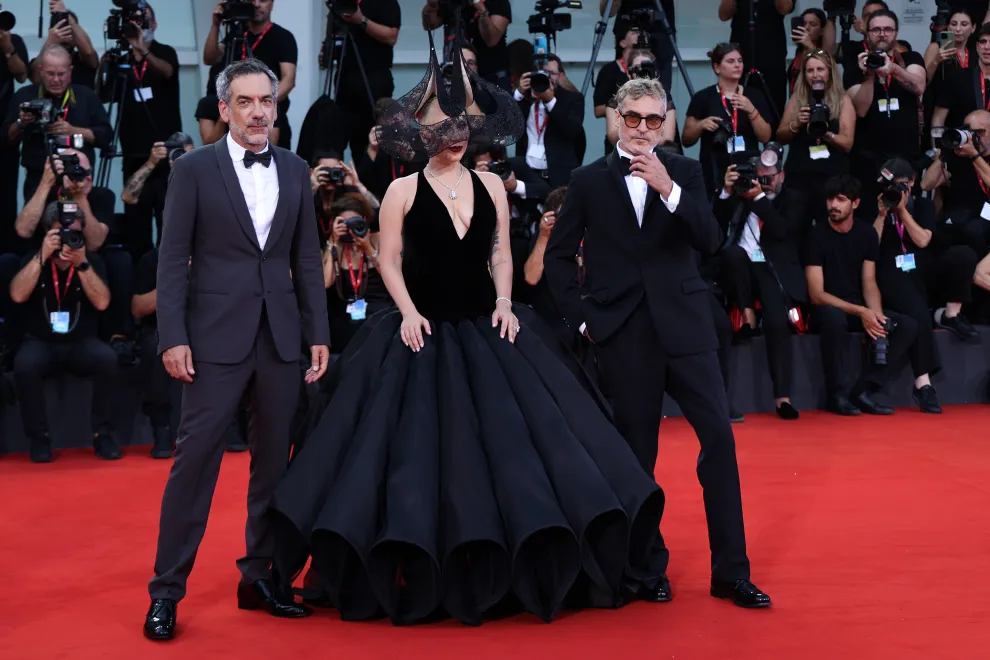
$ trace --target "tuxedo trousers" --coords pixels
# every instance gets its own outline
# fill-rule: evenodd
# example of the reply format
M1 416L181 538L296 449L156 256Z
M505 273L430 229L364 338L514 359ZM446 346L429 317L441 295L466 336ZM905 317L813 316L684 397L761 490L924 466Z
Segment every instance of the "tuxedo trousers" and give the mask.
M286 362L279 357L269 325L267 313L263 311L254 347L243 361L231 365L198 361L193 351L195 373L193 382L183 384L181 411L174 460L163 495L154 578L150 581L149 592L152 599L165 598L180 600L186 593L186 582L204 534L226 444L227 433L245 393L248 406L248 445L251 453L249 486L247 495L246 554L236 562L245 583L272 577L271 568L274 546L271 526L266 515L272 495L289 462L292 424L303 382L298 361Z
M697 434L701 447L696 469L703 491L712 560L712 579L728 581L750 578L750 565L747 557L739 475L726 395L716 350L690 355L670 355L662 347L645 299L614 335L596 346L601 389L611 403L617 428L629 444L644 470L653 477L658 454L658 437L665 393L671 395ZM653 549L654 560L666 570L669 554L659 530Z

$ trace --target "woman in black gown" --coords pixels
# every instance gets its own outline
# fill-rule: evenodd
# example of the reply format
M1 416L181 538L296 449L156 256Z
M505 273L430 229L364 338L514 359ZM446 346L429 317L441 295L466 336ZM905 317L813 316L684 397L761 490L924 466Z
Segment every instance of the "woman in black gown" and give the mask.
M303 439L271 506L279 530L274 571L285 579L297 576L310 556L321 595L348 621L387 616L398 625L449 615L471 625L515 607L548 621L565 605L614 607L622 604L620 586L660 578L648 559L664 505L663 491L643 471L608 417L606 406L579 368L530 309L509 303L512 274L508 248L508 210L503 184L494 174L468 172L458 163L469 142L509 144L523 131L524 121L511 97L463 71L455 50L453 84L444 82L434 53L425 80L393 106L381 129L380 144L400 158L424 152L431 159L424 172L393 181L381 206L380 260L382 277L398 307L370 317L325 379L323 400L298 432Z

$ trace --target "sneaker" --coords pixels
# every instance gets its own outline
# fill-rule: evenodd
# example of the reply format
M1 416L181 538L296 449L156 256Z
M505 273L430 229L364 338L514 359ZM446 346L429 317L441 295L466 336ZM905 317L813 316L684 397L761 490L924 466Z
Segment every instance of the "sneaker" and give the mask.
M966 317L960 313L953 317L947 317L943 314L939 317L938 325L952 332L960 339L968 343L979 344L981 340L979 333Z
M942 409L938 401L934 387L930 385L926 385L919 389L914 387L912 394L922 413L937 414L942 413Z

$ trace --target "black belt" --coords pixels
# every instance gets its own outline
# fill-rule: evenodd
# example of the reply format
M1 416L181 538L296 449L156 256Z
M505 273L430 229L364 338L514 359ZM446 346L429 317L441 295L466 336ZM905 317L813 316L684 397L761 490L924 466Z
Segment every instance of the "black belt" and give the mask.
M549 181L549 170L545 169L542 170L530 168L533 172L540 176L540 177L546 181Z

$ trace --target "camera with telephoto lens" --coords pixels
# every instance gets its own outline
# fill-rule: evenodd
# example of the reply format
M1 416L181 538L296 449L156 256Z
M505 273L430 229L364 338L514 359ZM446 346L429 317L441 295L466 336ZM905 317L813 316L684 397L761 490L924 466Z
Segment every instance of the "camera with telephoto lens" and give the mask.
M73 249L80 249L84 247L85 242L82 230L70 228L79 219L80 221L78 204L72 201L60 200L57 202L58 210L58 220L60 227L58 234L63 246Z
M909 191L908 187L904 182L889 181L881 191L881 200L885 208L889 209L893 209L899 206L901 202L903 194Z
M546 65L549 60L548 55L547 38L543 36L534 39L533 69L530 73L530 83L532 91L538 94L546 92L551 87L550 75L545 69Z
M253 2L249 0L225 0L221 6L222 8L221 21L227 23L247 23L253 21L255 17L255 8Z
M488 171L498 176L503 181L507 180L512 174L512 169L510 164L507 160L501 159L489 163L487 167Z
M340 237L340 242L345 243L353 243L355 237L359 238L363 238L369 234L370 227L366 219L358 216L346 219L342 222L347 228L349 232Z
M638 78L648 78L655 79L658 77L658 73L655 60L645 60L629 70L630 74L634 75Z
M811 95L810 118L807 130L810 136L816 139L821 139L828 131L829 124L831 119L830 108L824 103L825 87L824 82L817 81L812 84Z
M324 185L329 184L339 185L343 184L346 177L346 172L343 168L333 167L323 167L318 170L319 174L318 176L320 183Z
M54 105L51 99L34 99L34 100L23 102L19 107L20 112L31 116L33 121L23 125L24 132L44 132L55 119Z
M945 128L942 132L941 141L943 148L954 150L966 144L975 143L975 136L972 130L968 126L964 126L959 128Z
M106 22L105 33L107 39L122 42L138 37L142 31L151 28L145 10L148 6L146 0L112 0L117 9L112 9Z
M616 20L624 22L637 30L638 34L634 48L639 49L651 49L650 36L655 29L655 25L659 20L656 9L644 7L635 9L625 14L618 16Z
M572 28L572 16L567 13L554 13L558 9L582 9L582 2L575 0L537 0L535 7L536 14L529 16L527 20L527 26L530 34L540 34L553 35L560 31Z
M749 192L754 186L758 182L759 178L756 173L756 166L755 159L750 159L743 163L737 164L735 170L738 175L738 178L733 186L736 193L741 194Z
M888 363L889 341L888 336L897 329L897 323L892 319L888 319L881 324L888 335L877 338L871 339L872 351L871 349L873 364L880 366L886 366Z
M874 70L882 68L885 63L885 53L881 50L873 50L868 53L865 62L865 67L869 70Z

